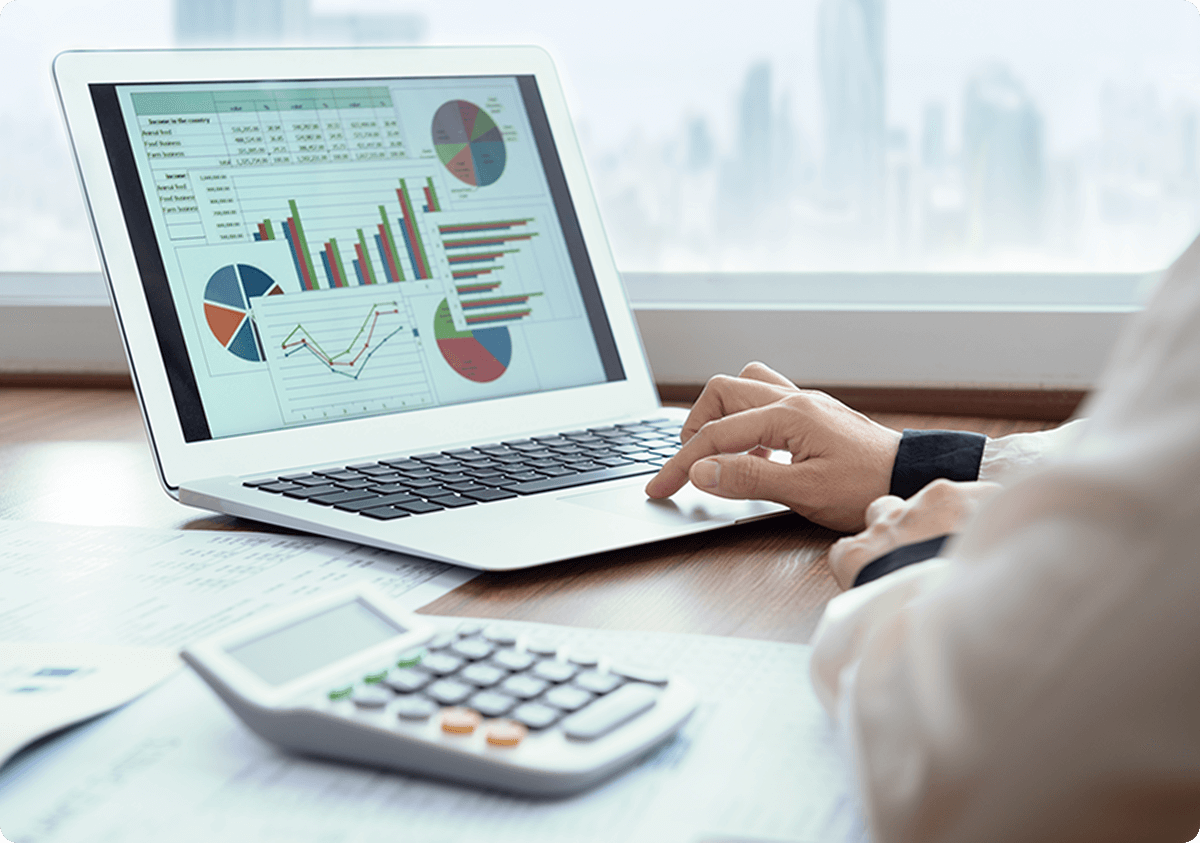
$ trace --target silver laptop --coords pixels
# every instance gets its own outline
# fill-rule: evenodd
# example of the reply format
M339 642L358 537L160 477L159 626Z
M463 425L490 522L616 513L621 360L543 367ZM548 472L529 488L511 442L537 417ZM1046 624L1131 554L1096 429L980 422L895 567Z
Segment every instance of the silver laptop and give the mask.
M642 486L676 446L682 412L659 407L650 372L604 233L554 67L535 47L67 52L55 59L54 73L104 268L162 482L170 495L198 507L488 570L520 568L751 520L782 511L767 503L726 501L686 488L669 501L647 501Z

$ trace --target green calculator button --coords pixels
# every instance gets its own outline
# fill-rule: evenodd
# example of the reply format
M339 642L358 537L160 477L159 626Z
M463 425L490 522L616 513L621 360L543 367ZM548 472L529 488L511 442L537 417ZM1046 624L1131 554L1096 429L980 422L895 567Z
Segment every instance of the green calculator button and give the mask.
M403 652L398 656L396 666L402 668L414 667L420 663L426 653L424 648L419 647Z
M349 698L353 690L353 686L347 686L345 687L336 689L329 692L329 698L332 700L339 700Z
M388 671L386 670L380 672L369 674L364 677L364 682L368 684L376 684L382 682L384 678L386 678Z

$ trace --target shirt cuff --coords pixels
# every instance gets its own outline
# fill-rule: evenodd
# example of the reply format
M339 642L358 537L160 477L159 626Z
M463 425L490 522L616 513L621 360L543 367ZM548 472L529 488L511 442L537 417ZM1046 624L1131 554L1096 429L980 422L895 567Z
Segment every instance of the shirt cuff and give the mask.
M853 584L856 587L872 581L909 565L936 557L952 534L947 534L920 542L899 547L869 563L858 573Z
M905 429L903 433L891 475L890 494L907 499L935 479L944 478L954 481L973 481L977 479L987 437L981 434L969 432L933 430L913 430Z

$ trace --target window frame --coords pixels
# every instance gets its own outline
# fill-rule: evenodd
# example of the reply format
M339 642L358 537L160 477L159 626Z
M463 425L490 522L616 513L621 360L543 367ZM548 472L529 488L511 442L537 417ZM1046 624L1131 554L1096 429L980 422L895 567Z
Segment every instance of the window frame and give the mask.
M1123 325L1140 307L1162 272L1109 274L759 273L626 273L622 277L658 385L699 385L718 372L734 374L750 359L762 360L805 386L834 386L1011 389L1092 389ZM0 273L0 373L123 374L129 371L101 273Z

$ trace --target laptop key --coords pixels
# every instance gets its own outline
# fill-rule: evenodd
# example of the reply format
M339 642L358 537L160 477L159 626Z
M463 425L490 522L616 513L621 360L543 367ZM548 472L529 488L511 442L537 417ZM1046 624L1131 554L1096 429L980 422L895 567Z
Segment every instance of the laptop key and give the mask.
M443 507L452 508L457 508L465 506L473 505L478 502L472 499L456 495L443 495L429 498L429 502Z
M478 490L462 492L463 496L482 502L488 502L518 497L515 493L501 489L483 488Z
M360 512L368 509L421 500L411 495L390 495L363 499L356 501L350 501L338 504L334 504L334 508L348 512Z
M380 497L370 490L344 490L307 498L310 502L328 506L362 500L377 501Z
M558 465L543 467L536 468L538 473L547 476L556 477L579 473L572 467L565 467Z
M255 487L259 490L279 494L291 490L301 488L294 484L284 481L276 481L258 485Z
M437 511L442 511L444 507L425 501L417 500L410 503L397 504L398 507L414 514L424 514Z
M331 484L326 485L310 487L299 486L291 490L287 490L283 492L284 496L296 499L307 499L326 494L340 492L344 491Z
M557 490L620 478L657 472L657 468L650 464L634 462L597 471L574 474L558 477L545 477L539 480L508 485L504 488L519 494L531 494Z
M361 510L359 514L379 520L393 520L399 518L411 516L409 512L392 507L376 507Z
M440 485L426 485L424 486L418 486L411 489L411 493L423 498L429 498L441 495L453 494Z

